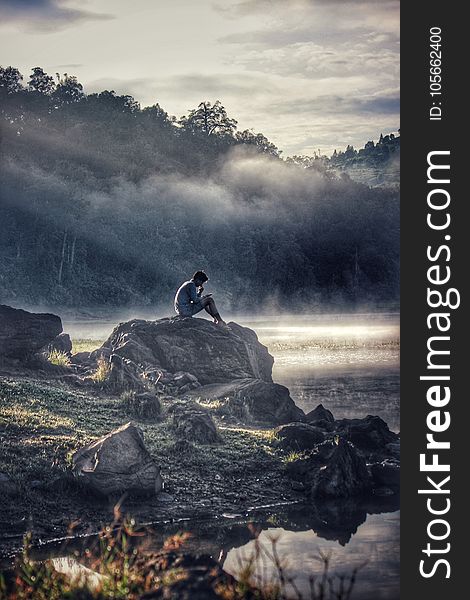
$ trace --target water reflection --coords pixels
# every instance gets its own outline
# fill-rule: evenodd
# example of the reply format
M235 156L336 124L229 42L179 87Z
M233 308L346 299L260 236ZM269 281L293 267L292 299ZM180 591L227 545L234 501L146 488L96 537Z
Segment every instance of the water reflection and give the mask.
M399 596L399 536L398 531L399 513L395 512L387 515L372 515L358 528L357 532L345 547L339 546L337 542L321 539L318 532L313 529L305 531L294 531L281 527L270 527L263 530L258 538L260 543L270 551L272 538L276 539L276 549L283 564L286 578L293 578L297 588L304 597L309 597L310 577L322 575L323 565L319 559L320 553L330 556L330 573L338 577L343 576L348 577L356 567L360 569L351 598L358 600L397 600ZM252 555L256 544L252 539L243 546L230 550L224 563L224 569L234 576ZM276 569L271 561L259 560L253 576L261 581L276 579Z

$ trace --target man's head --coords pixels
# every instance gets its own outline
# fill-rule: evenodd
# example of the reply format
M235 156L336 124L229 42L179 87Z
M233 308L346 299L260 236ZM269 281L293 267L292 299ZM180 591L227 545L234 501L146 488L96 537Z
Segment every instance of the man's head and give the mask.
M207 280L208 282L208 277L204 271L200 270L195 272L192 278L196 285L201 286L199 285L203 285Z

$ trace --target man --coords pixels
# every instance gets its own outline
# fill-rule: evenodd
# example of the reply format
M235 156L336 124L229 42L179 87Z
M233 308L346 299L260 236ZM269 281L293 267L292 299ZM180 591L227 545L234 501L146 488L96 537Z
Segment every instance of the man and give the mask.
M191 317L204 309L214 319L214 323L224 325L225 323L220 316L211 293L204 296L201 295L204 290L203 285L209 279L204 271L197 271L193 276L191 280L187 281L181 285L176 294L174 303L177 314L183 317Z

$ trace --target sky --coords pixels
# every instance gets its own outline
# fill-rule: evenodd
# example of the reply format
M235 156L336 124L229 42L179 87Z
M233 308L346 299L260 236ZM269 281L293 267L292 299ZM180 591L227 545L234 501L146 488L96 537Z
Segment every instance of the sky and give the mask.
M238 120L238 128L262 132L288 156L299 154L312 155L314 151L329 154L350 144L359 147L383 133L395 132L399 127L399 0L132 0L0 0L0 65L18 67L27 80L33 67L40 66L52 75L58 72L76 75L88 93L111 89L121 94L131 94L144 106L158 103L169 113L179 118L204 100L221 101L231 117Z

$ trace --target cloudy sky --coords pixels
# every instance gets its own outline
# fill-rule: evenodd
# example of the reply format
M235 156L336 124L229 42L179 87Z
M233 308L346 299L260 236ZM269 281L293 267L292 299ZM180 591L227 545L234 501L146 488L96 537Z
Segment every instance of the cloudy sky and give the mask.
M350 143L360 147L368 140L399 128L399 0L132 0L0 0L0 64L17 66L27 79L33 66L41 66L52 75L57 71L77 75L87 92L113 89L119 93L131 93L143 106L159 102L166 111L179 117L203 100L221 100L230 115L238 120L240 129L248 128L263 132L287 154L309 154L318 149L327 154Z

